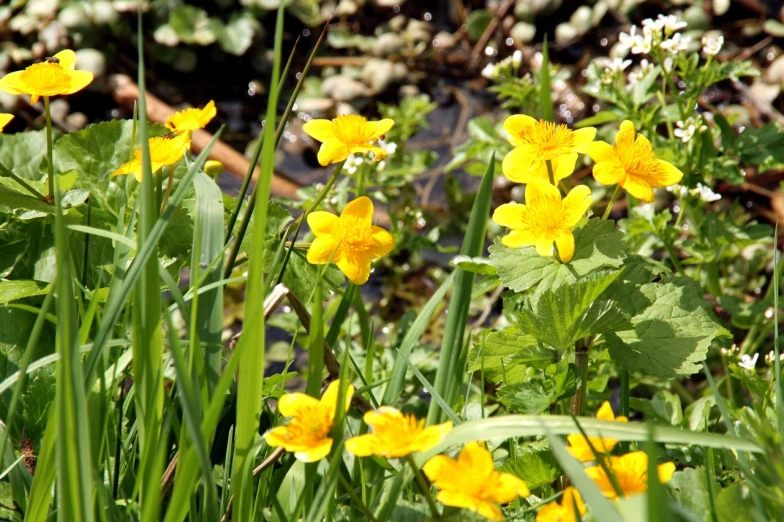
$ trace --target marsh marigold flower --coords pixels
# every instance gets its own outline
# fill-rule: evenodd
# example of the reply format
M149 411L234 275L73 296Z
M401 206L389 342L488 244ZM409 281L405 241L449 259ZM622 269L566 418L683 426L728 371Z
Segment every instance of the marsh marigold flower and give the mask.
M521 496L526 497L531 493L523 481L512 474L495 471L491 453L485 448L483 443L474 442L465 445L456 459L443 455L434 456L423 467L424 472L434 485L440 489L437 499L445 505L469 509L491 520L503 520L503 516L497 504L506 504Z
M414 452L426 451L437 445L452 428L452 423L448 422L425 428L425 419L419 420L413 415L404 414L395 408L383 406L377 410L367 412L364 416L364 422L373 428L372 433L354 437L346 441L346 450L353 454L362 457L373 455L389 458L395 458L404 457Z
M597 452L604 453L610 452L618 443L618 439L611 439L593 436L588 436L587 440L582 434L572 434L567 437L569 445L568 450L574 457L581 461L586 462L596 460L596 456L591 449L591 444ZM621 422L627 422L626 416L620 416L616 418L609 402L605 401L601 406L597 413L597 419Z
M657 159L649 140L641 134L636 134L633 123L627 120L622 123L616 137L616 144L612 146L605 142L599 141L586 145L585 150L596 164L593 168L593 176L600 183L607 185L618 184L633 196L649 203L654 201L654 188L660 188L675 184L681 181L683 173L669 162Z
M565 125L535 119L526 115L513 115L506 119L503 126L508 135L509 142L516 147L504 158L502 165L503 173L510 180L521 183L528 183L533 180L550 181L546 165L548 159L551 163L555 181L565 178L573 173L579 152L583 152L585 146L595 138L596 128L589 127L573 131Z
M325 166L345 160L353 153L359 153L374 152L376 162L386 158L386 150L372 144L383 137L396 123L390 119L383 119L379 121L367 121L364 117L357 115L343 115L332 120L320 119L311 120L303 125L303 131L314 139L322 142L318 155L318 160L321 165Z
M0 132L1 134L3 130L14 117L12 114L0 113Z
M209 101L204 108L189 108L175 113L166 118L165 126L175 132L190 132L205 128L208 123L215 117L217 113L214 101Z
M353 284L361 285L368 281L372 261L388 254L394 247L393 237L383 228L372 225L373 203L369 198L363 196L347 204L339 217L331 213L323 211L311 212L307 217L308 224L316 236L307 253L307 261L312 264L323 264L334 262Z
M182 159L186 150L190 148L190 139L187 131L179 134L173 133L152 138L148 141L152 170L153 174L163 167L172 165ZM120 166L111 176L134 174L137 180L141 182L143 173L142 166L142 152L140 146L134 152L134 159Z
M619 457L611 456L605 462L612 471L622 492L626 497L647 491L648 455L642 451L637 451ZM585 469L586 474L596 483L605 496L616 499L618 496L609 478L601 466L597 465ZM671 461L658 465L658 478L661 483L668 482L674 474L675 466Z
M573 487L567 487L564 491L561 503L552 502L541 508L536 517L536 522L576 522L575 510L575 506L581 518L586 514L586 508L584 503L578 490Z
M512 229L510 233L502 238L502 244L512 248L517 248L527 245L534 245L540 256L552 256L554 241L558 249L560 260L565 263L572 259L575 249L573 230L590 207L592 202L590 189L586 186L580 185L572 189L566 197L562 199L558 188L546 182L533 179L526 187L525 196L526 204L510 203L499 206L495 211L492 218L495 223Z
M8 74L0 80L0 89L10 94L17 95L26 94L30 95L30 104L36 103L41 96L69 95L83 89L93 81L93 74L88 71L74 70L76 56L72 50L64 50L42 62L31 65L25 69Z
M316 462L328 455L332 448L333 440L330 436L337 409L337 403L340 384L338 380L331 382L320 400L302 393L292 393L283 395L278 402L278 411L283 416L292 418L286 426L276 427L267 432L264 437L267 443L273 447L281 446L287 451L292 452L298 460L305 462ZM353 386L349 385L347 389L343 409L348 410L354 390Z

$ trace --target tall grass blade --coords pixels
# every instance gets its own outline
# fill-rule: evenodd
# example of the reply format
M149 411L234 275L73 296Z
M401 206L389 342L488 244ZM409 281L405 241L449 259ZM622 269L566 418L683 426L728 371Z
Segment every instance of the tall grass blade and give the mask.
M403 389L407 366L404 358L410 358L412 350L424 332L437 308L441 305L448 289L452 288L456 272L453 272L441 285L422 309L416 320L411 325L403 339L397 353L390 382L385 391L382 401L383 405L393 405L399 397Z
M28 499L28 508L25 514L24 522L46 522L52 500L52 490L57 474L56 442L58 434L58 425L57 400L52 407L50 415L39 450L36 469Z
M781 254L778 253L778 221L775 228L773 249L774 253L774 261L773 265L774 269L773 289L774 297L774 352L775 356L774 365L774 372L776 384L776 396L777 430L780 434L784 428L784 383L782 383L782 368L780 356L779 329L778 311L780 274L778 273L779 265L779 260L775 257Z
M240 359L237 394L235 453L232 486L234 490L235 502L233 515L236 520L251 521L254 503L254 493L251 461L255 459L255 445L258 435L263 379L266 322L263 311L263 304L265 296L264 275L264 264L265 248L264 241L271 182L273 171L275 146L273 134L277 103L284 13L285 9L282 3L278 11L275 35L275 55L264 131L261 173L257 190L259 194L255 204L254 232L249 256L250 262L248 278L244 332L236 348Z
M213 263L216 258L222 258L223 250L223 230L224 210L221 190L209 176L201 172L193 179L196 196L196 221L193 234L198 230L198 239L194 234L194 245L198 241L200 247L198 252L194 250L193 255L191 273L202 273L198 286L213 283L221 279L222 263ZM221 361L223 321L223 286L219 285L206 292L199 295L196 319L196 333L204 351L204 365L209 394L213 392L221 373Z
M435 391L443 397L449 405L453 405L466 373L460 365L465 330L475 275L458 268L456 272L454 289L449 306L447 321L441 347L441 355L435 381ZM495 158L493 153L483 178L473 206L461 251L462 256L476 257L481 255L485 243L487 220L489 215L494 177ZM430 403L427 420L428 424L435 424L443 420L443 411L436 401Z
M644 445L645 451L648 457L647 489L647 518L648 522L668 522L673 520L669 507L668 499L665 490L659 480L658 473L658 462L656 446L654 440L654 428L653 424L648 422L649 436Z
M56 345L61 357L57 364L55 408L57 413L56 465L57 469L57 496L58 514L63 520L93 521L92 500L92 473L89 425L79 346L79 332L70 253L71 249L62 208L61 195L58 188L55 193L54 235L57 261L56 281L57 293L56 306L58 318Z
M547 35L545 35L542 48L542 64L539 77L539 101L541 108L541 116L543 120L554 122L554 110L551 96L552 92L549 53Z
M149 259L145 261L134 295L132 314L132 345L133 355L132 368L136 397L136 408L139 425L140 458L137 479L140 486L139 502L142 509L142 521L158 521L160 513L160 477L163 471L157 464L157 452L160 441L163 418L163 395L161 307L161 296L158 269L157 241L152 247ZM139 192L138 244L144 244L148 239L159 216L159 197L155 191L155 179L151 164L148 137L145 73L143 49L142 14L138 13L137 36L138 44L139 128L143 174Z

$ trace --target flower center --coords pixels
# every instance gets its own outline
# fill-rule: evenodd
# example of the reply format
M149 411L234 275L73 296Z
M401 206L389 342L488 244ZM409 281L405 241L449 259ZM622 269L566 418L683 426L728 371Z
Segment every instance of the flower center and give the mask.
M42 62L31 65L24 70L20 76L21 80L36 89L44 91L48 90L61 88L70 84L70 78L66 71L57 63L51 62Z
M369 225L358 218L351 216L346 216L340 218L340 246L354 254L361 254L369 250L372 237L372 231Z
M570 153L574 147L574 139L573 132L565 125L541 120L535 124L527 126L522 129L519 134L519 138L523 141L535 147L541 156L541 160L551 160L558 156Z
M534 201L525 207L522 221L530 231L547 239L554 239L557 235L558 231L562 229L564 220L561 201L555 198L546 197Z
M626 142L617 143L614 147L616 153L628 175L639 178L647 178L658 173L660 170L655 154L650 144L647 140L634 139Z
M358 145L365 144L371 141L370 136L366 127L367 121L364 117L357 115L343 115L333 120L333 132L336 138L342 142L351 145Z
M292 440L301 441L318 441L327 437L332 428L332 422L329 418L326 411L319 406L312 406L303 409L298 415L291 420L287 427L287 437Z

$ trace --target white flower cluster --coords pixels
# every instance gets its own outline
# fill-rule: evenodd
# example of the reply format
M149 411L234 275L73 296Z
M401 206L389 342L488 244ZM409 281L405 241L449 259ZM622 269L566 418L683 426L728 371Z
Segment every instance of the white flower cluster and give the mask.
M522 63L522 57L523 59L522 51L516 50L512 55L502 60L496 64L489 63L482 69L481 74L484 77L491 80L497 80L506 71L510 69L517 70Z
M675 137L680 138L682 142L687 143L693 137L697 130L704 131L708 129L700 120L690 117L685 120L676 122L676 128L674 132Z
M752 371L755 369L756 365L759 355L759 353L755 353L753 357L751 357L747 354L743 354L740 361L738 365L748 371Z
M632 54L649 54L654 49L658 48L673 56L687 49L692 39L676 32L688 26L686 22L680 21L673 15L660 15L655 19L647 19L643 21L641 34L637 32L638 27L632 26L629 33L621 33L619 37L619 47L626 50L630 50Z
M350 176L356 173L361 165L368 159L364 154L356 154L352 153L347 159L344 165L345 170ZM387 153L387 156L394 154L397 149L397 144L393 142L386 142L382 140L379 143L379 147ZM377 165L377 170L380 171L386 167L386 160L380 160Z
M698 182L696 188L691 189L679 184L673 185L666 188L667 191L673 193L676 197L683 198L689 195L695 196L704 202L709 203L723 199L721 195L717 194L709 187ZM728 350L722 349L723 354L729 353L732 349Z
M611 58L601 57L596 60L596 64L604 70L600 81L605 84L611 84L616 76L622 72L631 65L632 61L619 58L609 59Z
M765 360L768 365L772 365L775 361L775 351L771 351L765 356ZM784 353L780 353L779 358L780 361L784 361Z
M631 88L639 81L648 73L654 69L654 64L650 62L646 59L642 59L640 62L639 67L628 73L628 82Z
M720 35L715 37L706 35L702 38L701 42L703 46L702 52L709 56L713 56L717 55L720 51L724 43L724 37Z

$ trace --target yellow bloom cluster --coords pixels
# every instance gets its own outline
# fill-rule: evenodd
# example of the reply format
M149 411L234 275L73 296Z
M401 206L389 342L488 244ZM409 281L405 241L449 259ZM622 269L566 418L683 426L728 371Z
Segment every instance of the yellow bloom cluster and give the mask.
M506 119L504 128L514 149L505 156L502 165L504 175L512 181L526 184L526 205L511 203L499 206L492 217L495 222L510 229L511 233L502 238L502 243L510 248L534 245L540 256L553 256L556 248L560 262L567 263L572 259L575 250L573 231L592 204L591 190L582 185L572 188L564 198L556 184L565 189L562 181L573 173L580 152L594 159L593 175L597 182L607 185L619 185L630 194L647 202L653 201L653 189L671 185L681 181L682 173L670 163L657 159L649 141L644 136L636 134L633 124L627 120L622 123L614 146L595 140L596 129L590 127L572 131L566 125L553 123L523 115L513 115Z

